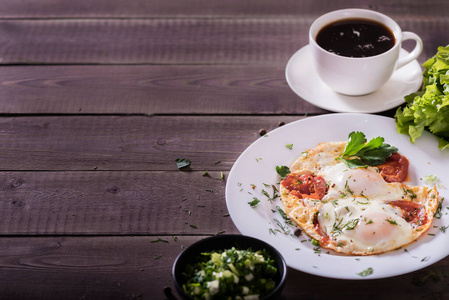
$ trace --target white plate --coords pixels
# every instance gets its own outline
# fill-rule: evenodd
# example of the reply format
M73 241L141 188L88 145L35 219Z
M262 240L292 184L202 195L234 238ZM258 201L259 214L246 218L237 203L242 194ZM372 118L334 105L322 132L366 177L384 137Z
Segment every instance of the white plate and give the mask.
M308 238L304 233L297 237L293 235L279 233L273 234L274 229L283 230L275 224L277 219L284 226L283 218L276 210L276 206L283 207L279 198L270 202L261 189L272 195L273 191L270 185L278 185L280 180L275 170L275 166L290 166L302 152L314 147L320 142L333 141L346 141L350 131L363 131L369 139L382 135L386 142L398 148L400 152L410 160L409 172L412 185L426 185L420 178L427 175L438 175L439 183L449 187L449 175L447 169L449 162L449 151L440 151L437 146L437 138L426 132L412 145L408 136L397 133L394 119L390 118L365 114L341 113L308 118L287 124L258 139L242 153L235 163L227 179L226 192L226 199L228 210L236 226L242 234L262 239L277 248L285 258L288 266L301 271L326 277L346 279L369 279L389 277L407 273L429 266L449 255L449 228L445 233L438 228L449 225L449 212L447 200L443 203L443 217L434 220L433 226L415 242L401 249L379 255L367 256L351 256L321 249L321 254L315 253L314 248L310 241L300 242ZM362 277L358 273L370 267L375 271L370 276ZM448 190L444 187L439 187L440 196L449 199ZM254 208L248 205L256 196L262 203ZM295 231L295 227L287 225L286 230ZM294 144L291 150L285 146L289 144Z
M422 83L422 70L419 64L416 60L395 71L389 81L376 92L362 96L348 96L337 93L330 89L319 77L314 67L309 45L307 45L296 52L289 60L286 67L286 80L292 90L299 96L306 101L316 106L330 111L341 112L349 112L372 113L384 111L398 106L404 102L404 96L417 91L420 87ZM406 55L408 52L402 48L399 55Z

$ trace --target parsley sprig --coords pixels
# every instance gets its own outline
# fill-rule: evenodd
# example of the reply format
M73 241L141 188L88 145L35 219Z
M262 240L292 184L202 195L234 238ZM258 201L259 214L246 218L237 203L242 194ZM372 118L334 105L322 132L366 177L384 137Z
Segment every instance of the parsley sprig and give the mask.
M384 143L384 137L378 137L371 139L368 143L364 133L357 131L358 132L352 131L348 137L348 142L341 158L345 161L349 168L355 168L380 165L385 162L388 157L399 150L397 148Z
M291 172L289 168L286 166L276 166L276 171L281 178L281 179L285 179L287 175Z

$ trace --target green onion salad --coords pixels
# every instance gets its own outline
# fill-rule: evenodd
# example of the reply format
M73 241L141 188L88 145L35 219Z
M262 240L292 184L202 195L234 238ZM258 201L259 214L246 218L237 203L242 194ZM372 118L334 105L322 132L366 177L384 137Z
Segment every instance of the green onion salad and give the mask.
M275 262L265 249L255 252L250 249L244 250L238 250L234 247L230 249L204 253L193 264L189 264L183 274L185 278L185 282L182 286L186 294L193 299L230 299L253 300L261 298L270 293L276 286L275 278L278 271L275 266Z

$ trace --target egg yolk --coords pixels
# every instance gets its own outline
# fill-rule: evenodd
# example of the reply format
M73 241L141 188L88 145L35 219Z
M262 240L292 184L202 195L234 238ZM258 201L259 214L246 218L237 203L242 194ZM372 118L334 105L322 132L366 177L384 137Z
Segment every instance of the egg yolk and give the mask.
M388 240L394 235L398 225L393 225L394 221L388 222L388 215L380 212L373 212L367 214L360 218L358 224L355 229L355 234L361 242L371 246L375 246L378 243L384 240Z

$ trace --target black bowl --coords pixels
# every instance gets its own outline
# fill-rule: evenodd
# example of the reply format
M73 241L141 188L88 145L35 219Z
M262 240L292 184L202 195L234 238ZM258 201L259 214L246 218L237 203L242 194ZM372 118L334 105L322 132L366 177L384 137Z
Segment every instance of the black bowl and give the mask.
M229 249L233 247L240 249L245 249L250 248L254 251L265 249L275 261L275 265L278 271L275 280L277 284L275 288L272 292L261 299L262 300L275 299L279 297L283 288L287 272L287 267L284 259L276 249L264 241L252 237L241 235L220 235L203 239L193 244L182 251L175 260L173 266L172 273L175 285L182 298L187 300L192 299L186 295L182 288L183 281L182 274L188 264L194 263L195 259L200 256L202 252Z

